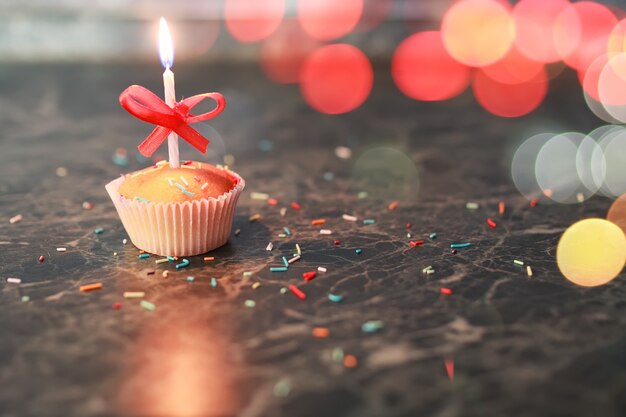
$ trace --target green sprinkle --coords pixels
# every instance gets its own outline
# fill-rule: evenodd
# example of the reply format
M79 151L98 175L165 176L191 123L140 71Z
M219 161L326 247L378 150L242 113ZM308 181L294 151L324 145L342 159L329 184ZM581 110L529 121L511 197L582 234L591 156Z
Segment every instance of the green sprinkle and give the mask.
M524 265L524 262L519 260L514 260L513 263L517 265L522 266Z
M273 390L275 396L283 398L288 396L291 391L292 386L288 378L283 378L276 383Z
M280 290L280 293L284 295L285 294L287 293L288 289L286 287L282 287Z
M167 256L167 260L170 262L174 262L176 261L175 257L171 256Z
M368 225L375 224L375 220L373 219L364 219L363 222L364 225Z
M289 266L289 264L285 256L282 256L282 259L284 266L288 268Z
M191 197L194 197L195 195L194 193L186 190L181 191L184 193L182 194L185 194Z
M332 350L332 354L331 354L333 362L342 362L344 358L344 352L342 348L338 347L337 347Z
M475 210L479 208L479 204L474 202L470 202L466 203L466 208L470 210Z
M25 303L30 301L30 297L25 295L26 296L22 296L21 298L21 302Z
M193 283L195 281L195 277L191 276L189 276L186 278L187 282Z
M187 189L184 186L176 182L173 184L182 191L184 192Z
M334 173L332 172L325 172L323 176L324 180L328 181L332 181L334 178Z
M344 297L342 295L330 293L328 295L328 299L332 302L338 303L343 301Z
M179 269L187 267L190 263L189 260L185 259L183 259L181 263L175 265L176 269Z
M362 191L358 193L357 196L360 199L364 199L368 197L368 193L364 191Z
M472 245L471 243L454 243L456 244L452 244L451 243L450 248L456 249L454 248L463 248L468 247Z
M248 277L252 276L252 272L250 271L245 271L244 273L243 271L243 275L244 277Z
M140 302L140 306L144 309L148 311L155 311L156 309L156 308L155 304L145 300L141 300Z
M210 282L212 287L215 288L217 287L217 281L215 277L212 277Z
M249 308L254 308L256 306L256 302L254 300L248 299L246 301L245 299L244 305Z
M372 320L366 322L362 324L361 329L364 333L374 333L378 331L383 328L384 324L383 321L379 320Z
M362 249L357 249L355 250L356 254L361 254L362 253Z
M289 228L287 227L283 227L283 229L285 233L287 236L291 236L292 234Z
M133 199L144 203L149 203L150 201L144 198L140 197L136 197Z
M272 272L285 272L289 269L286 267L271 267L270 270Z
M145 253L143 254L138 255L138 259L146 259L150 257L150 254Z
M103 228L98 228L94 230L94 233L97 234L101 234L105 231L104 230Z
M437 233L431 233L429 236L430 239L436 239L437 237Z

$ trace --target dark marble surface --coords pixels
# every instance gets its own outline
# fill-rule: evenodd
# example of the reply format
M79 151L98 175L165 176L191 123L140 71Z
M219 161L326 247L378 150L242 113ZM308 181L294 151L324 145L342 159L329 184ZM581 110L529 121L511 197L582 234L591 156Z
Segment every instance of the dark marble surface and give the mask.
M223 91L230 106L213 124L211 154L204 159L217 162L226 154L235 155L234 169L247 179L247 188L240 201L234 227L242 230L208 262L194 256L188 269L176 271L172 264L154 265L155 257L140 261L132 244L122 245L125 233L103 187L108 180L146 165L134 159L124 168L110 162L117 147L132 149L151 129L126 114L117 104L117 95L132 82L160 91L159 67L1 67L0 80L0 416L112 416L116 415L205 416L617 416L626 414L626 288L623 275L602 288L577 288L559 275L554 259L555 245L564 228L583 217L604 216L611 201L598 198L573 206L541 205L533 209L516 191L508 175L512 151L527 133L550 126L588 131L600 124L586 111L572 78L557 82L548 100L533 116L508 121L487 115L467 96L442 104L411 102L396 91L383 64L378 68L374 91L366 104L352 114L336 117L317 114L304 105L296 87L271 85L255 67L193 67L180 64L177 69L178 94L184 96L207 90ZM305 302L279 291L285 285L302 282L301 273L324 265L329 270L302 287L309 297ZM291 255L299 242L304 256L285 273L270 273L268 267ZM144 291L157 310L150 312L122 296L124 291ZM332 358L336 347L358 358L358 367L349 370ZM437 233L438 237L417 248L409 247L405 223L412 223L413 240ZM251 191L266 192L281 202L276 208L250 198ZM383 320L384 328L371 335L360 330L366 320ZM321 236L310 220L325 217L333 235ZM333 151L339 144L353 149L352 159L338 159ZM104 289L81 294L79 285L101 281ZM535 269L532 280L512 260L523 259ZM474 245L451 255L448 245L462 240ZM311 337L313 326L331 330L327 340ZM504 218L498 217L496 205L502 200L508 205ZM344 295L342 304L328 301L328 292ZM261 151L258 141L272 140L273 150ZM495 217L499 227L491 229L484 223L487 216ZM446 372L445 361L455 364L452 382ZM358 216L356 224L341 219L343 212ZM278 212L298 200L303 209ZM476 212L465 209L467 200L481 204ZM293 231L292 237L278 238L285 225ZM7 277L21 277L22 285L4 283ZM10 225L9 218L21 212L24 220ZM260 212L262 220L251 224L247 217ZM430 264L437 272L427 276L420 271ZM66 167L67 177L56 176L57 167ZM440 295L441 287L452 288L452 296ZM93 202L93 210L82 209L83 200ZM243 306L246 299L256 300L254 309ZM362 225L364 217L377 220L375 225ZM269 240L275 243L272 253L264 250ZM210 277L217 277L218 288L210 286ZM187 147L182 157L196 157ZM396 199L397 211L386 209Z

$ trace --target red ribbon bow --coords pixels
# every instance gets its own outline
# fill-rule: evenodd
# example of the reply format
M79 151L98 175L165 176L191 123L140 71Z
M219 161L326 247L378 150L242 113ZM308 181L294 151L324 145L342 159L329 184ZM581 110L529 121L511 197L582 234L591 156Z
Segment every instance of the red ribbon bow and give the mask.
M218 93L206 93L193 96L175 103L173 109L152 92L142 86L132 85L122 92L119 98L121 106L127 111L139 119L158 126L151 133L138 147L139 152L146 157L150 157L159 147L172 131L176 133L201 152L205 153L209 140L202 136L199 132L192 128L189 124L208 120L217 116L224 110L226 104L223 96ZM211 98L217 103L216 107L209 112L198 115L190 114L191 109L207 98Z

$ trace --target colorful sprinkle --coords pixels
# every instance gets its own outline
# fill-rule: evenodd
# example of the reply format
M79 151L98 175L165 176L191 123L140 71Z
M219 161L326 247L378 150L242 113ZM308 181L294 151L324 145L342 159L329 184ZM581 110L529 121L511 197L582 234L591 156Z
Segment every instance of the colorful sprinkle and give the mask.
M18 284L22 283L20 278L15 278L11 277L6 279L7 283Z
M287 227L283 227L283 229L285 233L287 236L291 236L292 234L291 230Z
M343 359L343 363L344 367L349 368L356 368L358 365L358 360L355 355L347 354Z
M112 304L112 308L116 310L118 310L122 308L122 304L120 302L116 302Z
M519 260L514 260L513 262L515 265L522 266L524 265L524 262Z
M217 286L217 279L214 277L212 277L210 281L211 286L214 288L218 287Z
M141 260L145 259L150 258L150 254L144 253L138 255L138 259L143 259Z
M40 255L38 259L39 262L42 263L45 261L45 257L42 255Z
M291 208L295 210L299 210L301 209L301 205L295 201L291 203Z
M505 203L502 201L500 201L498 205L499 211L499 215L502 216L505 214Z
M163 259L159 259L155 261L155 264L159 264L166 263L169 261L167 258L161 258Z
M397 201L393 201L388 205L388 209L389 211L393 211L397 209L398 205L398 203Z
M306 300L306 294L296 286L292 284L287 288L295 295L295 296L301 300Z
M437 238L437 233L431 233L429 236L430 239L432 240Z
M449 296L453 293L451 289L446 287L443 287L440 289L440 293L443 295Z
M340 245L341 241L340 243L340 240L336 239L335 241L334 239L334 245L336 246Z
M252 289L256 289L260 287L261 285L261 283L260 282L256 282L251 285Z
M420 240L416 241L410 241L409 243L411 247L414 247L423 245L426 242L423 240Z
M527 269L526 267L528 277L532 277L533 276L533 272L531 267L528 264Z
M204 257L203 260L206 261L211 261L215 260L215 257L211 256L212 257Z
M128 241L126 238L122 240L122 242L125 246L126 245Z
M281 295L282 293L283 295L287 293L288 289L285 287L281 287L280 291Z
M91 210L93 208L93 204L91 202L85 201L82 204L83 209L87 210Z
M466 203L466 208L470 210L475 210L479 208L479 204L474 202L470 202Z
M244 301L245 308L246 307L250 308L254 308L256 306L256 302L254 300L248 299Z
M276 206L278 204L278 200L274 198L269 198L267 201L268 205L272 206Z
M156 305L146 300L142 300L140 301L140 305L144 310L151 311L155 311L156 309Z
M181 269L187 267L190 263L190 261L186 259L182 259L182 261L178 264L175 265L176 269Z
M322 235L330 235L332 234L332 230L328 229L320 229L319 233Z
M66 252L67 250L67 248L63 247L57 247L56 250L58 252Z
M324 327L316 327L312 329L312 336L319 339L324 339L329 337L330 333L329 329Z
M356 254L361 254L362 253L362 249L357 249L355 250Z
M269 194L265 193L257 192L252 192L251 194L251 198L254 200L260 200L264 201L269 199Z
M296 243L295 248L296 246L296 253L299 255L303 254L302 253L300 245Z
M343 213L342 218L347 221L355 222L357 221L357 217L352 215L344 214Z
M282 260L285 267L288 267L289 266L289 262L287 260L285 256L282 256Z
M200 188L202 189L200 190L205 190L209 185L208 183L204 183Z
M309 271L303 273L302 276L305 281L308 282L312 280L316 277L316 271Z
M280 209L280 215L284 217L286 213L287 209L284 207Z
M170 262L174 262L178 259L175 257L171 256L167 256L167 260Z
M272 251L274 246L272 242L269 242L267 246L266 247L266 251Z
M258 213L255 214L249 217L249 222L254 222L259 220L263 217Z
M102 234L104 231L104 229L102 228L96 228L94 231L95 234Z
M148 203L151 202L147 199L140 197L135 197L134 200L139 201L143 203Z
M469 243L455 243L450 245L450 248L454 249L470 247L473 244Z
M362 324L361 328L362 332L367 333L373 333L377 332L381 329L382 329L384 325L383 321L379 320L371 320Z
M326 220L322 218L318 219L316 219L312 220L311 224L314 225L322 225L326 223Z
M89 284L80 286L79 289L82 292L87 292L101 289L103 286L101 282L99 282L97 283Z
M245 277L249 277L252 276L252 272L250 271L245 271L241 274Z
M180 178L182 182L183 182L185 186L188 186L189 184L185 178L185 177L181 175Z
M141 298L145 296L145 292L135 291L137 292L124 292L123 294L124 298L130 299L131 298Z
M276 383L273 389L273 392L276 397L278 397L282 398L287 397L290 393L292 388L289 379L285 378L283 378Z
M487 218L486 223L487 221L488 226L492 228L496 228L497 225L496 222L494 222L491 218Z
M187 190L183 190L182 193L191 197L195 197L195 193L191 192Z
M334 362L342 362L344 358L344 352L342 348L338 347L334 348L331 354L331 357Z
M23 216L20 214L19 214L15 216L10 218L9 221L10 224L15 224L20 222L23 220Z
M328 295L328 299L332 302L337 303L341 302L345 299L344 298L342 295L329 293Z
M375 224L375 220L373 219L364 219L363 222L364 225L370 225Z
M291 264L301 259L302 258L298 255L297 255L293 257L288 260L288 264Z
M538 204L538 200L536 199L532 199L530 202L530 206L531 208L535 208Z
M21 302L26 303L30 301L30 297L25 295L21 297Z
M195 277L191 276L187 276L189 277L186 277L186 281L190 283L196 282L195 281Z
M327 272L327 268L323 267L322 268L321 266L316 269L320 272Z
M270 272L285 272L289 269L286 267L270 267Z

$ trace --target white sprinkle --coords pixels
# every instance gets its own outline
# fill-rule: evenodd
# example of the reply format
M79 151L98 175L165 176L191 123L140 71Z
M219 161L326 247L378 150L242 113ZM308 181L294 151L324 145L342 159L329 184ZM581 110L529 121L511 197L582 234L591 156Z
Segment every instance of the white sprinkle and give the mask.
M269 194L265 193L256 192L252 192L251 194L251 198L255 200L268 200L269 198Z
M470 210L475 210L479 208L479 204L474 202L470 202L466 203L466 208Z
M320 234L324 235L328 235L332 234L332 230L326 229L320 229Z
M173 186L173 179L168 177L168 178L165 179L167 180L169 185L172 186Z
M182 182L187 186L189 185L185 178L183 178L185 177L181 175L180 177Z
M56 250L58 252L66 252L67 248L63 247L57 247Z
M266 248L266 251L272 251L273 249L273 243L271 242L269 242Z
M201 188L203 190L207 188L209 184L207 183L206 183L202 185Z
M349 159L352 155L352 151L350 148L343 146L339 146L335 148L335 154L338 158L345 159Z
M127 239L123 239L122 242L124 245L127 244L128 240L127 242Z
M577 201L580 203L584 202L585 198L584 194L580 192L578 193L577 194Z
M296 244L296 250L298 255L301 255L302 254L301 249L299 245L300 244Z
M182 168L189 169L196 169L196 167L192 165L181 165Z
M343 214L342 218L347 221L349 221L353 222L357 221L357 217L355 216L350 215L346 214Z
M7 281L9 283L19 284L21 283L21 279L19 278L7 278L6 282Z
M323 267L322 268L321 266L316 269L320 272L327 272L327 268Z
M17 215L9 219L10 224L14 224L20 222L23 218L24 217L20 214Z
M285 216L287 209L284 207L280 209L280 214L281 216Z
M301 258L298 254L298 256L293 257L288 260L288 264L290 264L299 260Z

